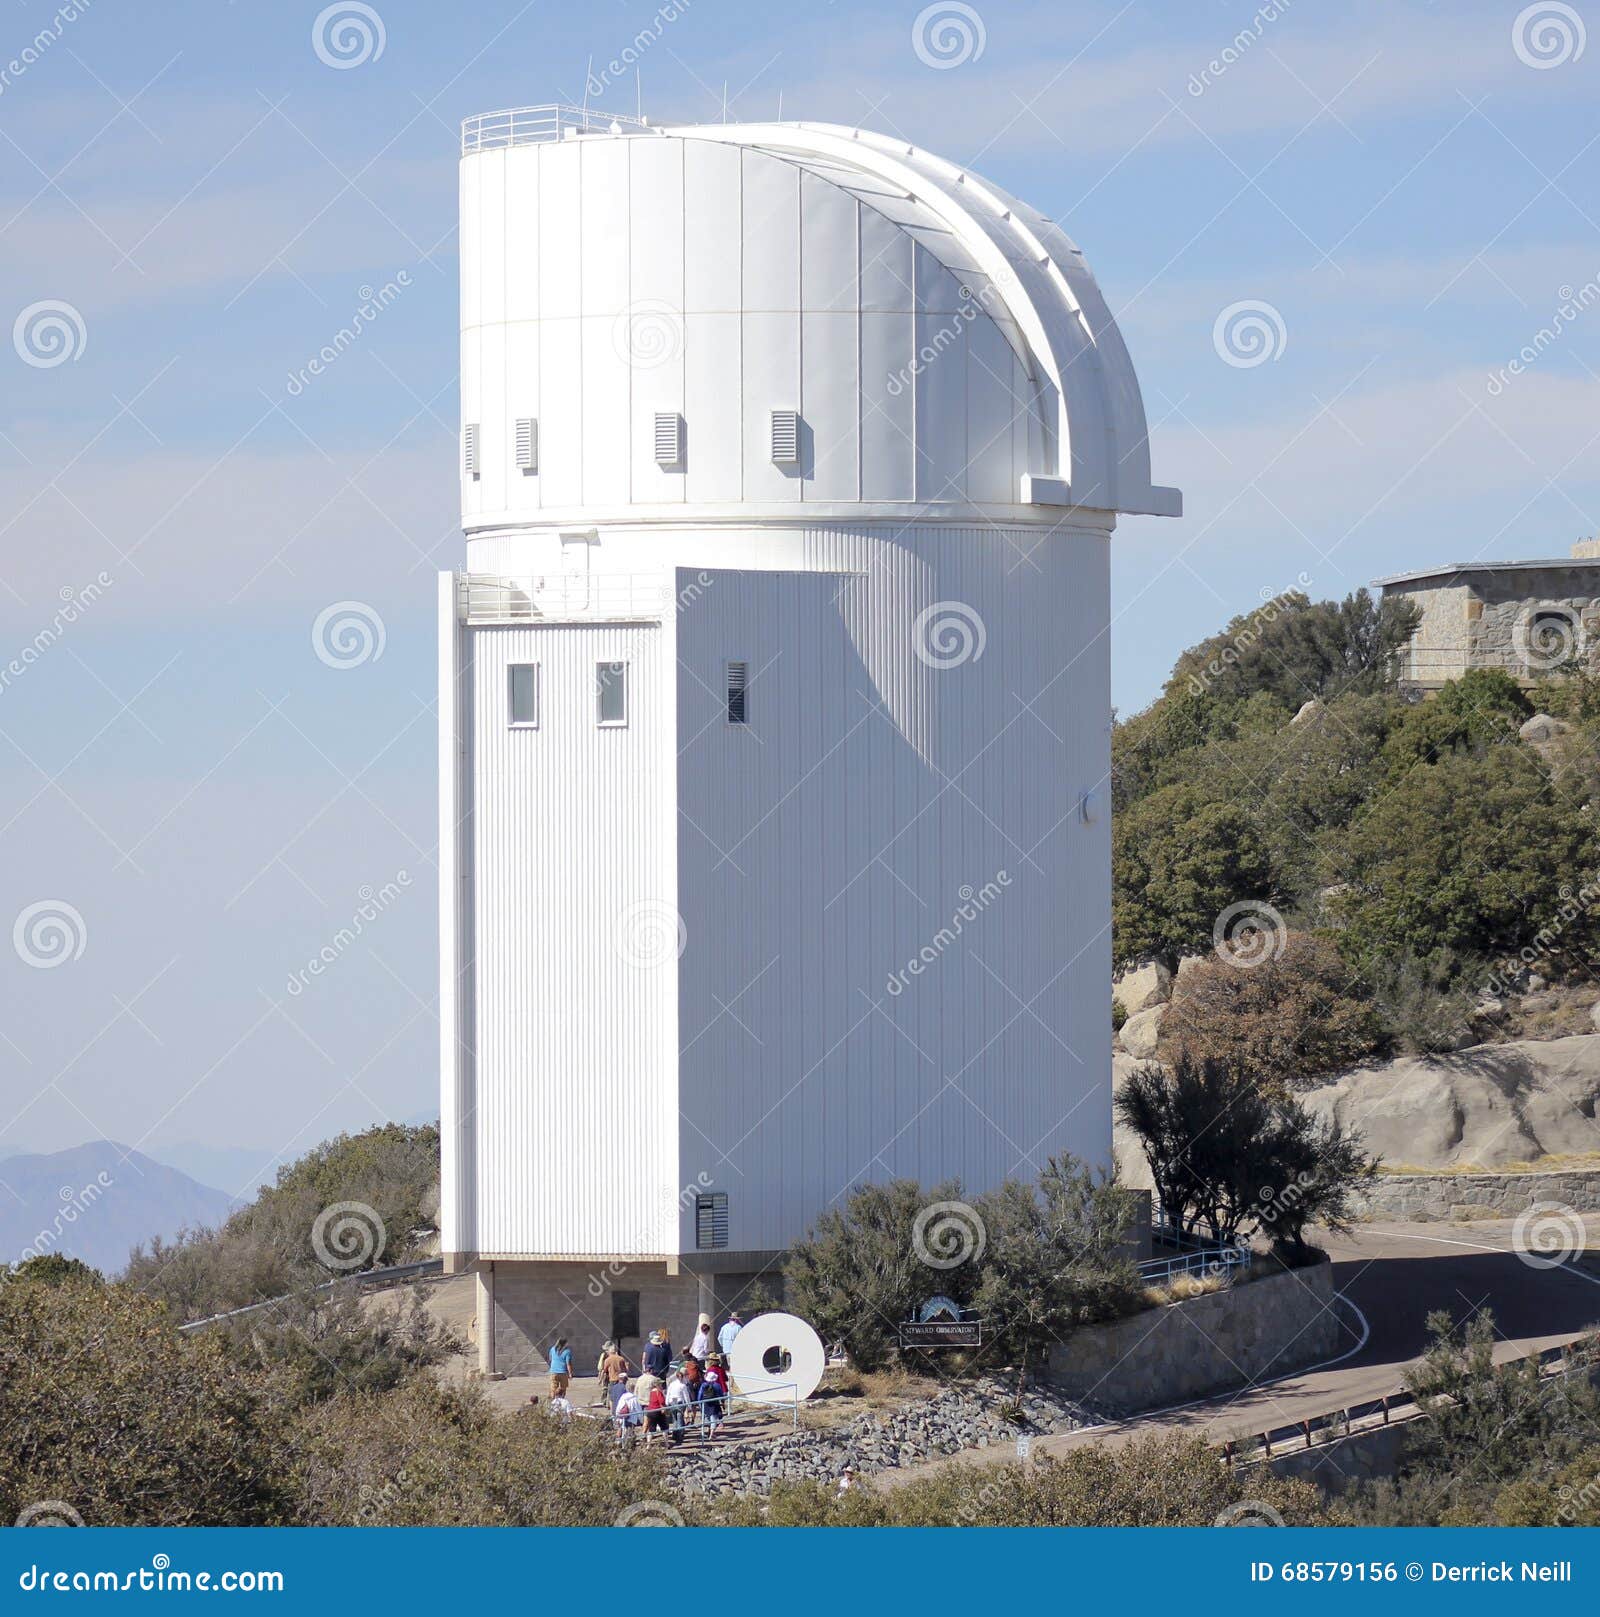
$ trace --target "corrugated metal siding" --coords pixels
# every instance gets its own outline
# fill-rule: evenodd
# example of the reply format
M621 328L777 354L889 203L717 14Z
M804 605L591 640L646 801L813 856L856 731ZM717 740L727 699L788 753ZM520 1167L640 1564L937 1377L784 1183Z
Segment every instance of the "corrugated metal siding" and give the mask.
M679 892L690 941L680 970L682 1175L704 1172L729 1195L733 1248L781 1248L855 1182L906 1175L930 1184L953 1175L978 1192L1010 1174L1033 1175L1049 1153L1067 1149L1100 1165L1109 1161L1109 826L1083 826L1075 804L1108 770L1107 547L1103 536L922 528L885 539L824 528L804 535L805 562L858 578L716 572L679 615ZM925 606L960 601L983 621L984 654L956 668L931 668L913 653L910 628ZM885 986L959 912L963 888L980 890L1004 871L1011 880L925 972L893 996ZM722 708L724 662L743 657L751 666L749 726L727 726Z
M665 633L656 626L470 627L475 861L473 892L477 1040L474 1127L479 1192L472 1250L499 1252L644 1253L671 1251L676 1236L676 1124L670 1056L675 1041L675 958L670 949L652 969L628 963L620 939L631 905L674 907L673 808L670 774L672 690L663 666ZM517 661L540 664L541 708L538 729L507 727L507 666ZM595 664L614 660L629 663L627 728L596 725Z

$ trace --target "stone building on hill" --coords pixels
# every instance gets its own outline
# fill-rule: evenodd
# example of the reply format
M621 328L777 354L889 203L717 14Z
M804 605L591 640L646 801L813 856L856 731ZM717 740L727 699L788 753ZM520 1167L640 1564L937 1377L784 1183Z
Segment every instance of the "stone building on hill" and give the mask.
M1528 685L1542 676L1576 664L1593 666L1600 651L1600 538L1575 542L1569 558L1521 561L1477 561L1420 569L1374 581L1388 597L1398 596L1415 602L1422 617L1400 663L1401 690L1420 698L1474 668L1499 668Z

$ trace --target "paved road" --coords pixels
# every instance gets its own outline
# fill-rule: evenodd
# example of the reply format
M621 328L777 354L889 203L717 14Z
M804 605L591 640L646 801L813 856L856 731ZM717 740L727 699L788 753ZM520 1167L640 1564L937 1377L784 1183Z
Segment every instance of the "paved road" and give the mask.
M1501 1339L1496 1358L1512 1358L1566 1341L1600 1323L1600 1215L1588 1216L1586 1252L1578 1262L1557 1268L1534 1267L1513 1249L1511 1220L1462 1224L1367 1224L1348 1236L1320 1236L1334 1262L1335 1289L1354 1307L1340 1307L1344 1337L1335 1360L1263 1386L1097 1428L1035 1440L1034 1452L1059 1452L1090 1442L1117 1442L1152 1430L1187 1430L1218 1443L1369 1400L1400 1388L1405 1368L1424 1350L1428 1313L1443 1309L1459 1322L1485 1307L1493 1313ZM993 1463L1014 1457L1011 1450L973 1450L929 1465ZM886 1481L926 1471L920 1466L884 1475Z

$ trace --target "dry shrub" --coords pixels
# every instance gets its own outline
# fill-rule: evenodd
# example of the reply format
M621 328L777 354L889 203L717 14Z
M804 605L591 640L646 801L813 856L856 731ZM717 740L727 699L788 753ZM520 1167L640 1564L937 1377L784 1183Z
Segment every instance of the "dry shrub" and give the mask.
M1310 933L1290 932L1276 957L1248 965L1221 957L1183 974L1161 1026L1161 1053L1164 1059L1216 1060L1251 1076L1267 1093L1284 1094L1330 1072L1350 1067L1381 1049L1384 1029L1377 1011L1356 996L1352 977L1334 945Z

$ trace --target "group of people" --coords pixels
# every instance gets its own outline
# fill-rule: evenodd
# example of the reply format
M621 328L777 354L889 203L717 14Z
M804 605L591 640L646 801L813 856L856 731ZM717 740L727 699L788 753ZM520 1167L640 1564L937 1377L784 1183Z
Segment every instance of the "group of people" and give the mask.
M637 1374L615 1340L604 1344L597 1367L600 1392L595 1402L608 1402L620 1443L626 1443L641 1426L647 1446L660 1436L675 1445L684 1441L690 1424L698 1424L704 1441L714 1440L726 1416L731 1390L727 1360L743 1322L735 1311L713 1337L711 1317L702 1313L688 1351L676 1360L667 1327L650 1332ZM551 1400L565 1399L570 1380L570 1351L563 1337L551 1349ZM563 1367L558 1377L556 1356L564 1354Z

